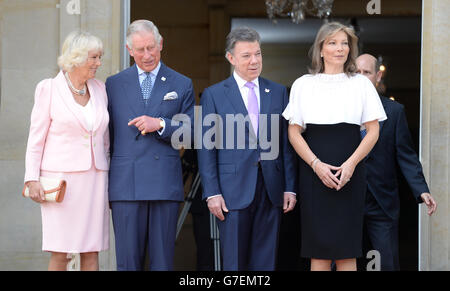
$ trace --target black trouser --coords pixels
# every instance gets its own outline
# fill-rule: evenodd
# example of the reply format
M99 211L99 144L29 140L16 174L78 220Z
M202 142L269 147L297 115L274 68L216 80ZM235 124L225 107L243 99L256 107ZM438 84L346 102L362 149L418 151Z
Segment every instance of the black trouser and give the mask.
M380 252L381 264L381 271L392 271L399 270L398 232L398 219L393 219L386 215L370 191L367 191L366 200L364 222L364 227L367 234L367 238L369 239L372 250L377 250ZM370 249L369 250L365 250L364 255L365 256Z

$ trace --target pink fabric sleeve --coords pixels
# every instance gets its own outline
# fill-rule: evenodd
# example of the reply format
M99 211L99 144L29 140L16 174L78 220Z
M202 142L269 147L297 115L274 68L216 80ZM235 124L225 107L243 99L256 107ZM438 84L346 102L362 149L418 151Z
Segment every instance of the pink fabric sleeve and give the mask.
M51 122L50 112L51 98L51 79L47 79L42 81L36 86L34 104L31 114L31 120L28 140L25 161L25 169L26 167L24 182L31 181L39 181L40 170L43 152L47 135Z

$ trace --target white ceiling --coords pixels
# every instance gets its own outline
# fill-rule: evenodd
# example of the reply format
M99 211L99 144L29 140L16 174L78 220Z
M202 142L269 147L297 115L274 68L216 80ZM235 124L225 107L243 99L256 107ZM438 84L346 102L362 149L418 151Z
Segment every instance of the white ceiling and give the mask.
M359 29L359 36L362 43L417 43L421 41L421 21L420 17L374 17L372 18L357 18L356 22ZM262 43L313 43L316 34L323 22L321 19L307 19L303 22L299 24L292 23L290 19L277 19L278 24L273 24L269 19L263 18L232 18L232 28L240 26L248 26L253 28L260 33ZM347 24L351 23L349 19L332 19Z

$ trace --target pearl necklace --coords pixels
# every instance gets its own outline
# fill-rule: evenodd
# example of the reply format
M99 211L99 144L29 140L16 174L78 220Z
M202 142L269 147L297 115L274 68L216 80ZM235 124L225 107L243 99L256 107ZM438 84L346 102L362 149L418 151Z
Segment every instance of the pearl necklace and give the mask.
M65 76L68 83L69 87L73 93L83 96L86 95L86 85L84 85L83 89L79 90L74 87L70 80L69 75L68 77L68 72L65 72Z

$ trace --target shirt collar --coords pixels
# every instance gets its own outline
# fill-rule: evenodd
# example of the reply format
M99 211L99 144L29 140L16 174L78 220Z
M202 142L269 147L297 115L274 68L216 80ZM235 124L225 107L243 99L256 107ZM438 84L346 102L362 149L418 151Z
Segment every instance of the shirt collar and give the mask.
M161 66L161 62L159 62L156 68L150 72L153 76L157 76L157 75L159 71ZM143 70L136 64L137 69L138 71L138 75L144 74L147 73Z
M235 72L234 70L233 75L240 89L244 87L247 82L247 81L243 79ZM260 78L257 78L251 81L251 82L255 84L255 88L259 88L259 83L258 79Z

